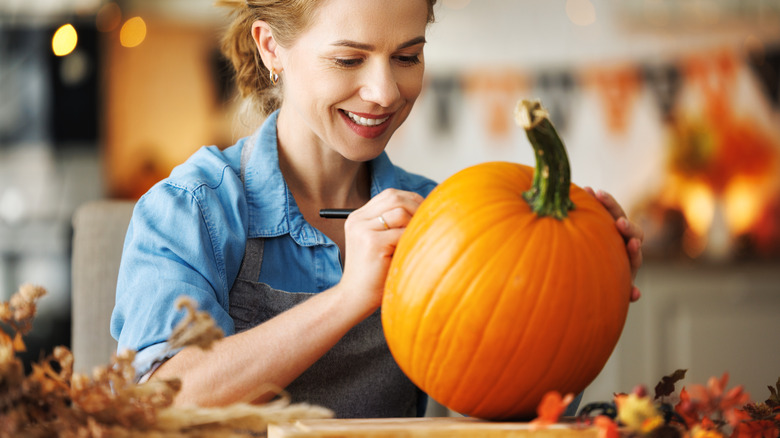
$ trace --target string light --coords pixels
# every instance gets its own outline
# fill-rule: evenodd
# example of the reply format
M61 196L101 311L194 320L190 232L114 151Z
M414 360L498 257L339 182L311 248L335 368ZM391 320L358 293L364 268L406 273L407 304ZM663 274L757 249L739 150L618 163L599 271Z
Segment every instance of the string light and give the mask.
M56 56L65 56L71 53L76 47L78 40L78 36L76 30L72 25L68 23L57 29L52 38L52 50Z
M122 46L129 48L135 47L141 44L144 40L146 36L147 30L146 24L142 18L137 16L129 19L125 22L120 31L120 42Z

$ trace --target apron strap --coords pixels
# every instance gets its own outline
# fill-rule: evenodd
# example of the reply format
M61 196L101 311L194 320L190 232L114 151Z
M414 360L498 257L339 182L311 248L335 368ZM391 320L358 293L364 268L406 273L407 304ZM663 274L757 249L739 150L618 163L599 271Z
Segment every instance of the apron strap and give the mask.
M260 274L263 256L264 242L264 238L253 238L247 240L245 251L241 264L237 279L240 279L253 282L257 282Z

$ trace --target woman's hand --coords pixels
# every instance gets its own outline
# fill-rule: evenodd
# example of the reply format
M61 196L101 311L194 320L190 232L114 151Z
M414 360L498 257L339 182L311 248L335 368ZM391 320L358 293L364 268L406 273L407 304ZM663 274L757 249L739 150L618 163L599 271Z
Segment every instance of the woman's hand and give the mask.
M391 259L401 235L424 198L416 193L392 189L388 189L374 197L362 207L351 213L345 221L345 258L344 273L339 284L357 300L365 300L365 305L373 312L381 303L385 282Z
M632 281L635 280L637 273L643 262L643 257L641 248L644 237L644 233L639 225L629 220L621 206L617 202L611 195L601 190L595 191L589 187L585 187L584 189L599 200L606 208L616 221L617 228L624 238L626 245L629 258L632 276ZM632 302L637 301L641 296L640 290L633 284L630 298Z

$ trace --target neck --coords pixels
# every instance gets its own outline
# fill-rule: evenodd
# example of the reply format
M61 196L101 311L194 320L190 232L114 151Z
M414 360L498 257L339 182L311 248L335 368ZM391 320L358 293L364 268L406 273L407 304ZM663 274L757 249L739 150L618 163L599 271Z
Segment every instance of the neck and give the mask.
M302 210L326 208L359 208L370 198L370 184L369 167L367 163L350 161L331 149L320 145L316 140L297 137L294 131L284 130L282 126L278 126L278 150L280 169L291 192Z

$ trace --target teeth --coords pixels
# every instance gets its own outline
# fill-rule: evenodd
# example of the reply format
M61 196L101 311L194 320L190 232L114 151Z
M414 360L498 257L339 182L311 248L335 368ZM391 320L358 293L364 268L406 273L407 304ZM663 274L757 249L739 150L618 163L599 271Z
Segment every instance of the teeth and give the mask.
M363 126L367 126L367 127L380 125L389 119L389 116L383 118L377 119L369 119L358 116L355 114L348 111L344 111L352 121L359 125Z

